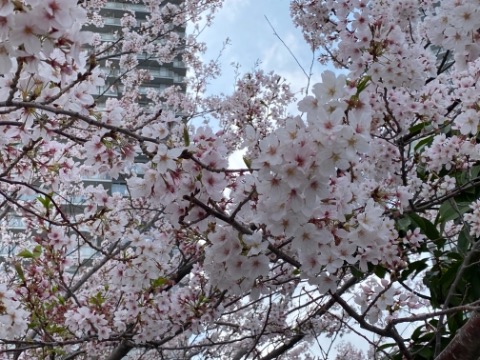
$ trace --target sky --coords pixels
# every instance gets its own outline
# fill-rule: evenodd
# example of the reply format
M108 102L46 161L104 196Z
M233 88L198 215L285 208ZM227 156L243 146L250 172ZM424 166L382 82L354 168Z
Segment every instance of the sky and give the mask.
M223 73L221 78L213 82L208 91L212 93L229 92L233 89L235 78L235 72L232 63L238 63L241 67L240 72L247 72L252 70L257 62L261 63L260 67L267 71L274 71L286 79L291 84L293 92L298 92L307 85L307 78L298 64L289 52L288 47L308 74L312 58L312 51L306 43L300 30L295 27L290 17L289 0L226 0L224 6L221 11L217 13L213 26L205 30L200 39L206 42L209 49L204 59L216 59L226 38L230 38L230 44L225 50L221 59ZM317 63L313 69L314 74L313 78L318 80L322 67ZM266 16L279 36L287 46L277 37L265 17Z

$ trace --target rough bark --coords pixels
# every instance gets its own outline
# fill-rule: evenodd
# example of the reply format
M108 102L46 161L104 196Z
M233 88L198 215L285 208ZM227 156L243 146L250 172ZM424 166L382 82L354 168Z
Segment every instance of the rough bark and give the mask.
M478 360L480 357L480 312L475 312L467 322L458 332L451 342L434 360Z

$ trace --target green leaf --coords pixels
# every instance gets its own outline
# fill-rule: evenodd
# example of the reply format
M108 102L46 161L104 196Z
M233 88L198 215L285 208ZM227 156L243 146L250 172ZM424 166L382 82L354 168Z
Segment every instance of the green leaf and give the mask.
M417 134L421 132L424 128L428 126L428 124L424 122L422 122L409 128L409 133L412 134Z
M433 308L440 308L443 303L444 298L441 291L439 276L439 271L429 271L423 279L423 283L429 288L431 296L430 297L431 304Z
M478 280L479 276L478 278L479 274L478 270L476 275L477 275L474 280L470 282L472 291L472 295L473 297L472 302L480 299L480 283Z
M39 258L41 256L42 252L42 247L39 245L38 245L34 247L33 252L32 254L33 258Z
M462 278L463 283L462 286L462 293L465 299L465 302L472 302L476 301L480 299L480 283L478 280L480 277L480 267L478 264L478 260L479 256L477 254L472 261L472 265L466 268Z
M480 173L480 165L476 165L471 168L470 167L469 174L471 179L477 178Z
M448 329L451 334L455 334L459 328L461 328L464 324L465 320L462 314L460 313L456 313L458 314L453 314L448 317L447 319Z
M403 280L407 279L410 274L415 273L413 274L412 279L416 277L419 273L429 267L427 263L428 259L424 259L409 263L406 269L402 271L401 275L401 279Z
M52 199L48 196L38 196L37 199L43 206L45 209L49 209L53 206L51 200Z
M169 281L165 278L163 276L152 281L151 285L153 286L151 287L157 288L162 286L166 284Z
M38 258L41 256L42 252L42 248L40 245L36 245L33 250L33 252L29 251L31 250L25 249L21 250L17 255L19 257L21 257L25 259L31 259Z
M201 305L207 303L208 303L209 299L209 298L202 294L202 296L201 294L198 300L198 304Z
M416 355L422 356L425 359L431 359L433 354L433 349L430 347L422 347L422 349L417 352Z
M243 160L248 169L251 170L252 161L246 157L244 155Z
M356 278L360 279L364 277L364 273L356 267L354 266L352 266L350 267L352 275Z
M423 181L427 181L426 180L428 176L428 173L426 169L422 164L418 164L417 167L416 171L417 175L418 178Z
M422 326L417 327L413 332L411 336L411 339L417 341L423 332L424 325L420 325Z
M460 233L458 237L457 248L458 252L463 255L466 255L470 247L471 242L471 238L469 234L468 233L468 229L464 227Z
M415 149L416 152L420 152L427 146L431 145L431 144L433 141L434 135L432 135L421 140L416 144L414 149Z
M47 325L47 328L50 334L51 333L62 335L65 335L68 331L64 327L59 324L53 323L51 323ZM61 351L63 352L63 350L60 350L55 349L55 351L58 353L56 354L60 354Z
M409 228L409 227L412 223L411 218L407 217L403 217L397 220L397 224L398 230L404 231L406 232Z
M461 262L462 261L457 261L453 263L452 263L450 267L447 270L440 278L440 282L442 294L446 295L449 291L451 286L455 279L457 275L459 266Z
M35 257L34 254L27 249L23 249L16 255L18 256L26 259L30 259Z
M439 232L434 224L427 219L418 215L419 214L412 213L408 215L412 221L414 225L416 225L427 238L434 241L439 240L441 237Z
M105 299L101 293L102 292L98 292L95 296L90 297L89 302L94 305L99 306L101 306L105 301Z
M444 255L448 258L454 260L463 261L464 256L463 256L459 253L455 252L451 251L453 252L448 252Z
M387 272L385 268L379 265L376 265L374 269L374 274L380 278L384 278Z
M452 201L456 200L452 200L450 201L446 201L440 206L439 211L439 218L440 216L439 222L444 223L456 219L465 213L470 209L469 205L472 203L468 202L456 202L456 206L452 206Z
M379 350L384 350L392 347L396 347L398 345L395 343L385 343L387 344L383 344L379 346L378 347Z
M424 342L429 343L435 336L436 335L432 332L426 332L420 337L419 338L419 342Z
M14 266L15 270L16 270L17 274L22 281L25 282L25 276L22 268L20 263L18 262L16 262Z
M356 95L358 96L368 85L371 79L371 76L363 76L359 81L357 85L357 91Z

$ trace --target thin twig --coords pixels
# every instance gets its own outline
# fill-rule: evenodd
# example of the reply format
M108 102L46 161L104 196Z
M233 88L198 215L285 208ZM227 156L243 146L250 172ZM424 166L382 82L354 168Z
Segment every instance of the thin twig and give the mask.
M288 51L295 61L307 78L308 81L311 77L311 74L307 74L307 73L297 58L283 40L278 34L266 15L264 17L273 31L274 35L279 39Z

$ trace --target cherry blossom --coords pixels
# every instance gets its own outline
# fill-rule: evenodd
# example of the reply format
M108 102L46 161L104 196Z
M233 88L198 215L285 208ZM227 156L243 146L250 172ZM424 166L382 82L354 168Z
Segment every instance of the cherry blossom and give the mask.
M90 32L104 25L105 0L0 1L0 132L0 172L2 271L0 282L0 358L38 359L47 357L124 358L308 358L321 333L334 339L360 327L374 340L371 357L413 358L445 359L478 317L477 243L480 236L478 178L480 171L478 136L478 86L480 64L478 1L400 0L396 2L352 0L291 0L292 17L321 64L337 66L326 69L306 94L294 94L281 74L267 73L259 65L245 74L238 73L232 92L209 96L208 85L220 72L217 62L203 63L206 44L199 42L200 27L211 23L223 0L188 0L181 2L129 1L114 40L105 41ZM184 82L164 88L155 88L155 65L181 62L190 69ZM244 163L232 164L231 155L241 150ZM148 8L148 16L138 16L134 9ZM414 334L400 333L406 323ZM182 33L188 21L189 34Z

